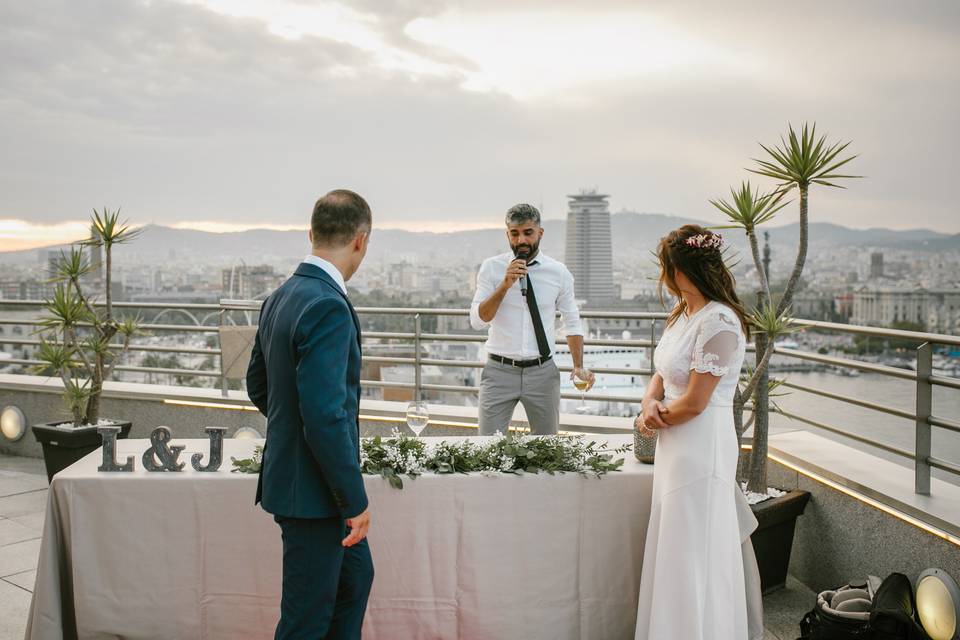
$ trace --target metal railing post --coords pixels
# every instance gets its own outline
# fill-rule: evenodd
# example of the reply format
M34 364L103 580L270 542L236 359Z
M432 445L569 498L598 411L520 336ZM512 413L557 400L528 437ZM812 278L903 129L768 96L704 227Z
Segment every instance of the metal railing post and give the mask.
M219 329L224 326L224 318L226 311L222 306L218 313L218 343L221 353L218 359L219 363L222 397L228 397L229 385L228 380L225 374L224 361L222 350L223 346L220 342L220 336L222 335Z
M650 320L650 371L655 373L654 359L656 344L656 318Z
M414 357L415 361L415 375L414 402L421 402L421 397L422 377L421 368L421 316L418 312L414 317L415 323L415 330L414 341L415 353Z
M931 385L933 345L927 342L917 348L916 411L915 446L915 493L923 495L930 495L931 475L930 457L931 453L931 430L930 417L932 413L932 383Z

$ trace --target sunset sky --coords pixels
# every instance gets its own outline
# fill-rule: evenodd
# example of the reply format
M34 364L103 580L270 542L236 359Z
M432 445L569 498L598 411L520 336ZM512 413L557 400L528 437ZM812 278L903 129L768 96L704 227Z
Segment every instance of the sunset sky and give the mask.
M853 140L854 172L868 176L845 191L817 190L811 198L812 219L855 227L926 228L960 233L955 181L960 101L960 3L882 1L779 3L522 0L445 2L441 0L327 2L296 0L35 0L0 4L0 251L77 238L92 208L122 206L131 221L216 230L304 227L316 197L335 187L355 188L371 202L376 225L438 231L498 225L506 208L520 200L542 205L547 219L565 215L565 195L589 185L611 194L611 207L719 220L707 202L743 179L760 142L775 143L789 122L815 121L832 138ZM778 223L793 220L792 208Z

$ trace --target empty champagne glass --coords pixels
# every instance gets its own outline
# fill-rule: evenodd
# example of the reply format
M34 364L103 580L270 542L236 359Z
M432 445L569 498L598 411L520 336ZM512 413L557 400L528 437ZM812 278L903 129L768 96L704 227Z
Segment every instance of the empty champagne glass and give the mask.
M408 404L406 411L406 423L418 438L429 422L429 414L426 403L421 401L413 401Z

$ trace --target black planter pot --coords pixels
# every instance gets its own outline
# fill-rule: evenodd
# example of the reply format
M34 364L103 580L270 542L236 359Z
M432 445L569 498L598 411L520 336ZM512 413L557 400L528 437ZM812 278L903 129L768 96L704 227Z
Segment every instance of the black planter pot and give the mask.
M36 425L32 426L32 430L35 437L42 446L48 481L52 481L54 475L102 446L101 436L95 426L87 426L78 428L57 426L61 422ZM118 421L110 421L121 428L118 438L126 438L130 431L132 423L128 421Z
M758 527L751 537L759 568L762 590L764 594L781 589L785 584L789 563L797 518L802 514L810 498L810 492L794 490L782 496L767 500L752 506L753 512L758 521Z

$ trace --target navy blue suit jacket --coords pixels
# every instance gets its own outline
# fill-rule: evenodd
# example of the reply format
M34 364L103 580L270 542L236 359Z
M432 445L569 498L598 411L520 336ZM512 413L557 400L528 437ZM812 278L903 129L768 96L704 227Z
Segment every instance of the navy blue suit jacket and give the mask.
M319 267L302 262L294 274L265 300L247 374L248 397L267 418L266 441L256 499L268 513L298 518L355 517L367 509L367 498L359 465L360 331L358 319L349 301L331 277Z

